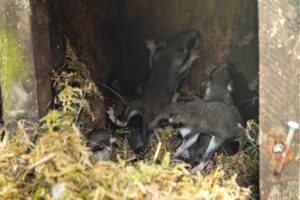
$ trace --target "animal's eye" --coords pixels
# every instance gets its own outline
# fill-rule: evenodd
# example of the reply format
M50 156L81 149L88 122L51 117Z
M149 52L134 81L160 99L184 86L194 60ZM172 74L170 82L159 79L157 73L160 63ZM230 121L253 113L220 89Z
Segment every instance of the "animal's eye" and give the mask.
M160 56L163 52L165 48L166 44L165 42L160 42L162 43L159 43L155 50L155 52L152 60L154 61L152 62L156 62L156 61Z
M167 119L163 119L159 120L159 121L157 125L158 127L163 128L164 128L169 125L169 120Z
M187 60L188 56L188 52L187 49L178 49L177 52L177 60L179 63L179 64L183 63Z
M160 42L157 46L155 50L155 54L161 53L164 49L166 45L166 42Z
M104 146L99 144L95 145L95 146L92 150L93 152L97 151L101 151L104 150Z

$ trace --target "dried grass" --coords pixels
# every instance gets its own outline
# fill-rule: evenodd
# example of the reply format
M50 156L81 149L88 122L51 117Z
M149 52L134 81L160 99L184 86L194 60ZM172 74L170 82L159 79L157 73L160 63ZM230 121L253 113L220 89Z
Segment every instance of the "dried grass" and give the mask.
M154 139L150 141L145 151L144 156L145 161L152 162L156 162L161 160L165 157L167 153L171 152L175 152L175 151L178 146L180 142L180 141L177 137L174 130L170 128L167 127L161 134L156 134Z
M53 72L52 78L53 80L53 88L56 94L57 94L54 100L54 105L62 110L63 113L67 113L70 117L72 116L75 122L95 121L97 115L96 111L98 110L91 109L91 105L89 101L87 101L87 97L93 98L98 100L98 101L102 102L104 98L95 83L92 79L88 69L86 65L82 62L80 62L75 53L69 42L68 38L66 38L66 54L63 66L58 72Z
M184 165L169 165L169 156L167 155L162 159L160 164L146 164L141 161L133 165L127 165L125 161L119 158L119 162L110 162L104 161L93 163L90 159L91 153L85 145L85 141L76 126L74 125L59 132L49 130L46 134L37 139L36 143L33 145L34 141L29 139L28 133L23 129L19 128L15 136L10 138L7 132L4 139L1 144L1 154L0 165L1 169L0 176L0 196L4 199L114 199L193 199L197 198L202 199L246 199L250 191L237 185L234 176L228 179L224 178L224 172L218 168L208 176L204 177L199 174L192 176L189 174Z
M258 124L253 120L249 120L245 129L246 139L246 143L243 151L239 153L232 156L228 156L220 155L217 160L217 166L222 168L227 176L224 177L228 178L237 173L237 182L240 186L247 187L251 186L252 194L253 198L258 198L259 186L258 187L259 181L259 150L257 130L258 130Z

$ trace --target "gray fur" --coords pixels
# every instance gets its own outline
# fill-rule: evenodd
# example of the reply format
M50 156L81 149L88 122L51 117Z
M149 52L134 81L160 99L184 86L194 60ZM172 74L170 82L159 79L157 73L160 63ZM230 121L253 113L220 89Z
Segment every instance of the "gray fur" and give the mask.
M187 141L191 141L190 138L192 138L196 135L201 138L201 134L207 134L212 136L209 139L209 144L203 156L203 161L201 165L202 166L204 162L211 158L214 153L219 150L222 145L234 140L240 141L240 147L241 149L244 137L243 129L239 126L243 124L243 121L237 109L233 105L229 105L224 103L216 102L206 102L202 100L191 101L193 102L183 103L172 103L163 108L161 111L149 125L149 129L155 129L159 121L163 119L172 119L172 124L182 123L184 127L191 129L190 134L183 135L183 141L180 147L180 151L176 151L175 157L184 157L187 155L186 150L189 150L192 145L197 142L193 139L194 143L190 143L186 145ZM182 152L186 155L181 155ZM202 147L198 147L199 149Z
M205 80L204 84L206 87L205 93L203 99L208 102L222 102L227 104L232 105L233 103L232 95L231 94L234 89L233 87L233 83L229 65L225 63L218 65L209 65L206 72L206 82Z

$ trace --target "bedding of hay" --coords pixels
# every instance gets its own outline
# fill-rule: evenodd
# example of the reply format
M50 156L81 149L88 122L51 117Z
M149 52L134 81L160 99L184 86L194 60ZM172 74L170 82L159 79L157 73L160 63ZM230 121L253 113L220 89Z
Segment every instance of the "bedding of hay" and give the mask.
M126 165L125 161L120 159L116 162L101 161L94 163L90 159L91 153L85 145L85 141L80 133L79 129L74 125L66 126L60 131L54 131L50 128L41 136L36 137L40 131L38 126L24 127L20 121L19 128L13 137L6 131L0 144L1 153L0 160L0 195L2 199L171 199L193 199L197 198L204 199L246 199L249 194L249 189L241 187L236 183L236 175L225 179L224 171L217 169L208 176L204 177L199 174L191 176L183 165L169 165L169 156L167 155L163 158L160 164L146 164L142 161L138 162L133 165ZM52 111L47 115L53 115Z
M220 155L217 159L217 166L223 169L225 173L227 178L231 177L232 175L237 174L237 183L241 186L247 187L251 185L252 196L258 199L259 187L259 156L258 133L258 124L253 120L249 120L245 129L246 141L244 149L240 152L232 156L228 156Z
M258 169L258 148L256 140L257 136L250 136L247 142L247 146L243 152L231 157L219 157L217 166L205 175L199 173L191 175L184 164L170 164L170 152L173 152L177 145L173 130L166 129L164 134L158 135L151 141L146 150L143 159L137 157L129 147L127 137L133 129L119 129L115 135L118 148L112 161L101 161L95 162L92 158L92 153L86 145L86 141L79 122L85 118L81 116L93 116L93 112L89 108L89 103L86 99L84 94L91 94L103 98L83 66L77 59L73 51L68 51L72 48L67 43L67 56L68 66L74 66L75 70L54 73L54 85L57 90L57 96L54 103L59 105L59 109L49 111L47 115L41 119L39 124L23 120L18 122L18 129L13 133L9 133L3 126L0 131L0 199L106 199L248 199L252 196L249 187L253 182L249 181ZM73 80L85 81L80 86L72 87ZM247 166L242 164L247 162Z
M88 69L86 65L78 59L67 37L66 39L66 53L63 65L58 71L53 71L52 80L53 78L53 90L56 95L53 104L55 109L61 111L66 114L67 113L73 120L76 125L80 126L82 132L85 134L93 129L97 127L105 127L105 119L104 98L102 94L92 79Z

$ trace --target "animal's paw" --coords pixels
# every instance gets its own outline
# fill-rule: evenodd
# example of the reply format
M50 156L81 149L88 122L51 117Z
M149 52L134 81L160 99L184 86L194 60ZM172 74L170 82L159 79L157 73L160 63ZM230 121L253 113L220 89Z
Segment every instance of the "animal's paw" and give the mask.
M105 146L104 148L103 146L103 149L96 151L93 153L94 157L95 160L98 161L109 161L111 158L111 156L113 152L112 148L110 147Z
M207 166L208 163L204 161L201 161L198 165L190 170L190 172L194 174L195 173L198 171L200 171L200 172L204 170Z
M146 47L151 51L149 52L154 52L156 48L156 46L153 40L146 40L145 43L146 43Z
M112 107L109 107L107 111L108 116L110 120L114 123L116 123L116 119L114 115L114 111Z
M200 53L198 49L196 48L197 49L193 49L191 53L190 59L192 60L190 61L193 61L199 57L200 55Z
M177 159L180 155L182 151L182 150L177 149L174 153L173 155L174 159Z
M177 92L173 95L172 99L172 103L176 103L179 96L179 93Z
M173 164L186 164L186 162L180 159L177 159L175 158L171 160L170 163Z
M116 118L114 111L112 107L108 107L110 108L107 110L107 113L109 118L114 124L118 126L123 127L127 126L127 122L121 121Z

